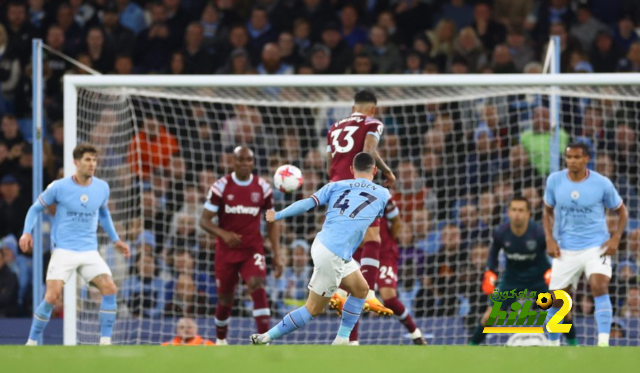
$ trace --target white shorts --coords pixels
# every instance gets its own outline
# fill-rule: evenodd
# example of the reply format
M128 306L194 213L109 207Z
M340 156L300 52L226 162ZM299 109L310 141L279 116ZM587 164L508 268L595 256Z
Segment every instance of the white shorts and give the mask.
M335 254L328 249L316 238L313 243L311 249L311 254L314 265L313 273L309 284L308 289L321 296L329 298L334 294L343 279L355 271L359 270L359 266L355 260L346 261Z
M87 283L98 276L104 274L112 275L110 269L97 250L80 252L76 251L61 249L58 248L53 251L47 273L46 280L60 280L66 283L76 269L80 275Z
M551 280L549 286L549 290L560 290L570 286L575 290L583 271L587 279L594 273L601 274L610 277L612 276L611 256L601 256L606 250L606 248L594 247L583 250L560 250L560 257L552 259L552 267Z

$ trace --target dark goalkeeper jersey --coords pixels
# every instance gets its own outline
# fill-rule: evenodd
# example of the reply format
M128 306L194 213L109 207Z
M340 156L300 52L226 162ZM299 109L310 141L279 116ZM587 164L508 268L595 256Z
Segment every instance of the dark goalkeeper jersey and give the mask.
M518 288L524 288L538 284L544 280L544 273L550 268L550 264L546 254L546 245L544 232L542 227L537 222L529 221L527 230L523 236L519 237L515 235L512 231L509 223L505 223L493 231L493 240L487 263L487 267L497 273L498 265L498 257L500 250L503 250L506 257L506 267L504 272L501 277L501 283L505 283Z

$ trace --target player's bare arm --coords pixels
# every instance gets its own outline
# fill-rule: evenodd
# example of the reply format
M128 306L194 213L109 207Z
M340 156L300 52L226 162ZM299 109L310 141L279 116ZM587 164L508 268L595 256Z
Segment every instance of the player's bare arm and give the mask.
M363 151L369 153L373 155L376 162L376 165L383 174L387 179L384 185L388 187L392 187L394 185L396 178L388 165L384 161L381 157L377 150L378 145L379 141L376 137L372 135L368 135L365 140L364 144Z
M229 247L235 247L241 243L241 236L233 232L227 231L221 228L217 225L212 222L212 220L216 215L216 213L205 209L201 215L199 224L201 228L210 234L220 237Z
M545 205L543 216L543 224L548 255L554 258L560 257L560 251L559 247L557 243L553 237L553 228L554 211L553 207Z
M268 235L271 245L270 249L271 249L273 257L273 262L274 274L276 278L280 278L282 274L283 268L282 261L280 255L280 237L281 227L278 222L268 222L267 229Z
M391 233L392 238L397 241L400 236L403 227L402 220L401 220L399 215L398 215L391 219L387 219L390 221L391 225L390 229Z
M330 177L331 171L330 173L331 168L332 160L333 157L331 152L327 152L327 156L326 171L328 176Z
M614 210L618 215L618 219L617 228L616 232L612 235L610 239L605 242L601 247L607 249L603 255L611 256L615 255L618 249L621 238L627 226L628 220L628 211L625 205L621 204L619 208Z

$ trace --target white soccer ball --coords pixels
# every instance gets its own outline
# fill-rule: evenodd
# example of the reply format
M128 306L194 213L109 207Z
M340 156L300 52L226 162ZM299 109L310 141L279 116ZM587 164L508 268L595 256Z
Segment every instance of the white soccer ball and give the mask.
M301 170L297 167L292 165L283 165L276 170L274 177L274 186L279 190L285 193L291 193L297 190L302 186L303 182L303 178Z

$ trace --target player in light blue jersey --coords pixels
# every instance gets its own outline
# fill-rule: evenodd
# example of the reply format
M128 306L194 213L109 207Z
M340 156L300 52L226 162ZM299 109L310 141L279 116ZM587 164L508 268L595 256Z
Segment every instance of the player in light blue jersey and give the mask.
M305 305L289 313L274 327L266 333L250 335L252 344L265 344L293 332L306 324L324 311L336 289L340 286L352 293L344 303L341 324L333 345L349 345L349 336L359 317L369 291L367 283L352 256L361 242L367 229L375 219L383 216L390 194L387 189L372 182L377 170L374 157L368 153L362 152L355 155L351 169L356 179L334 182L326 185L309 198L297 202L277 213L272 210L266 212L266 221L271 222L298 215L321 205L328 204L326 218L321 231L317 235L311 248L314 270L308 287L310 291Z
M96 286L103 296L100 311L100 345L110 345L112 332L116 317L116 288L109 268L98 252L97 226L99 221L117 249L129 258L129 246L119 239L108 209L109 187L106 182L95 177L97 149L89 144L80 144L72 151L77 170L75 175L55 181L41 194L28 211L22 236L19 243L22 251L26 253L32 251L33 241L31 233L36 223L37 214L53 204L57 205L51 234L52 254L47 273L47 286L44 298L35 311L27 345L36 345L50 318L54 306L61 297L64 284L68 281L75 270L88 282Z
M543 221L548 254L553 258L551 278L549 286L550 290L562 290L570 292L571 288L575 288L583 272L589 282L594 299L599 346L608 346L612 315L612 307L608 292L609 284L612 273L611 258L617 251L621 237L627 225L628 211L610 179L587 169L589 158L589 148L583 143L571 143L566 150L567 169L549 175L544 196L545 206ZM618 212L618 230L610 238L606 223L606 209ZM562 300L555 300L547 315L547 321L562 307ZM551 345L560 346L560 333L549 333Z

